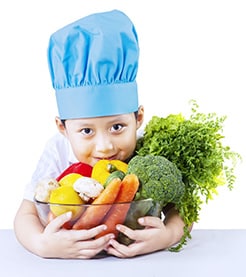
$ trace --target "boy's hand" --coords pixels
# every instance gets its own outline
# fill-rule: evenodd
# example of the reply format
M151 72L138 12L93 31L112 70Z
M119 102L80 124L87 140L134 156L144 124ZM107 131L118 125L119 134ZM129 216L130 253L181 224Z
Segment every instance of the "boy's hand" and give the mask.
M118 225L118 230L127 236L131 239L136 241L128 246L121 244L115 240L111 240L107 252L112 255L123 258L131 257L148 253L163 249L164 249L170 246L171 236L170 230L166 227L161 219L156 217L144 217L139 219L139 223L145 227L145 229L139 230L133 230L123 225Z
M69 258L88 259L93 257L108 247L110 239L114 238L113 234L108 234L102 237L97 239L92 239L102 231L105 230L105 225L101 225L96 227L89 230L68 230L61 228L65 223L70 220L72 215L71 212L68 212L59 216L53 220L47 225L42 234L41 241L40 251L40 255L44 257Z

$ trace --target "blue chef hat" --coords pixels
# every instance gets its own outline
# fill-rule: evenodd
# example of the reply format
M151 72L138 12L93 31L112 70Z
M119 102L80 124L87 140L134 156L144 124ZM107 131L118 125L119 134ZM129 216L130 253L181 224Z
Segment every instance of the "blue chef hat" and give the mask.
M58 109L60 118L64 119L83 118L114 115L134 112L138 110L138 97L136 79L138 67L139 50L137 34L134 26L130 19L123 13L117 10L112 10L114 11L92 14L68 25L51 35L48 50L48 61L53 88L55 89Z

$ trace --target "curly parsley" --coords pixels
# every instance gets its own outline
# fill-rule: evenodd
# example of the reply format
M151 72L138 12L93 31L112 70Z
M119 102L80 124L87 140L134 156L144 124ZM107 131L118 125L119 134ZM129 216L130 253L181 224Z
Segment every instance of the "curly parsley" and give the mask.
M186 188L184 196L180 204L176 205L176 207L183 219L185 224L183 237L178 245L169 249L172 251L179 251L187 242L187 238L190 238L189 227L195 222L199 222L199 214L202 204L213 198L213 194L217 194L217 186L227 185L229 189L232 189L236 178L234 174L236 163L242 158L238 153L231 151L230 146L223 146L223 126L226 116L219 117L214 113L210 113L206 114L198 112L198 106L196 101L192 100L191 116L187 119L181 114L171 114L164 118L155 116L147 123L143 137L138 143L136 151L138 155L160 155L175 163L182 173L183 178Z

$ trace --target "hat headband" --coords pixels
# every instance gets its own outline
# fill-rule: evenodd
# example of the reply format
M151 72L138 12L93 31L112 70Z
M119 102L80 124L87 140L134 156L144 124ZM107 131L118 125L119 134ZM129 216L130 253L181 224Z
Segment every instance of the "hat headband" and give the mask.
M116 83L97 86L83 86L71 88L60 89L56 91L56 96L59 114L61 119L84 118L115 115L129 113L134 112L138 110L138 100L137 85L135 81L131 82L123 83ZM72 92L73 97L70 96Z

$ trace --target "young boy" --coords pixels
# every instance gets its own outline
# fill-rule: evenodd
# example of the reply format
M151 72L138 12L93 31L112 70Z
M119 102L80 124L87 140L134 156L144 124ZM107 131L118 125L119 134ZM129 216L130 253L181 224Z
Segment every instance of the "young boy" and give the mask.
M51 221L45 229L39 220L33 201L34 193L37 182L46 178L56 178L71 164L79 161L93 166L99 159L118 159L126 162L133 155L137 139L137 131L143 123L144 108L138 104L136 77L138 68L139 51L137 34L132 23L124 13L115 10L113 11L94 14L81 19L59 30L51 36L48 51L48 59L52 83L55 90L59 115L56 119L56 123L59 133L49 141L38 163L30 183L27 187L24 198L15 217L14 226L16 235L21 244L28 250L41 257L64 258L78 258L85 259L92 258L103 250L106 250L108 254L123 258L130 257L168 248L179 241L183 233L183 221L174 209L169 209L166 213L164 222L156 217L145 217L139 219L139 223L147 228L140 230L132 230L123 225L119 225L118 229L136 242L128 246L122 245L115 240L113 234L109 234L97 239L92 239L106 228L104 224L89 230L66 230L62 228L63 224L70 219L71 213L64 214Z

